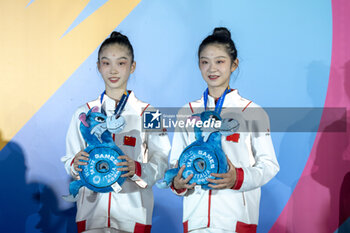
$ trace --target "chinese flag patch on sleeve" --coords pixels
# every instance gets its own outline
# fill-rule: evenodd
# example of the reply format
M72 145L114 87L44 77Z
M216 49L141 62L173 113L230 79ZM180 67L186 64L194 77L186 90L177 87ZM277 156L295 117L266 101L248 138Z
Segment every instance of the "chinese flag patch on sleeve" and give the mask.
M131 146L135 147L136 143L136 138L134 137L128 136L124 136L124 145Z
M238 143L240 136L240 134L239 133L235 133L226 137L226 141L230 141Z

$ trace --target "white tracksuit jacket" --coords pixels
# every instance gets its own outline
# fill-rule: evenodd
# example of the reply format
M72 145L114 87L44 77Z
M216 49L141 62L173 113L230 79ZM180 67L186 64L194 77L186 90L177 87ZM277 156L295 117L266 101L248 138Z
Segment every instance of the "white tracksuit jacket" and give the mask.
M152 186L158 180L162 178L167 167L167 157L170 150L170 143L166 133L153 133L142 131L143 123L143 114L145 109L150 110L150 106L136 98L133 92L130 92L129 97L122 114L126 121L126 126L121 132L114 136L116 145L127 155L141 165L141 177L134 175L131 179L127 178L122 186L122 190L118 193L113 192L109 193L97 193L92 191L85 187L82 187L79 192L79 198L77 202L77 212L76 219L79 232L94 229L113 228L129 232L150 232L152 220L153 200ZM66 171L75 178L77 173L73 169L72 162L75 155L87 146L79 130L80 121L78 118L80 113L84 112L87 113L89 109L95 106L101 106L100 97L96 100L88 103L78 108L74 114L68 130L66 141L66 155L60 159L65 165ZM115 101L104 94L102 106L108 115L114 115L115 105Z
M242 98L236 89L227 94L223 104L221 115L223 118L228 117L233 118L241 124L238 132L226 137L221 135L221 141L223 150L237 170L237 179L236 183L232 189L210 190L187 190L179 192L173 189L174 192L180 195L184 195L183 210L183 218L184 232L206 228L211 228L215 233L215 229L241 233L256 232L259 217L260 187L265 184L279 172L279 166L275 154L270 134L269 123L269 118L263 109L249 100ZM174 167L183 149L195 140L194 133L182 128L178 128L174 134L172 149L170 157L170 166ZM201 99L190 103L184 106L179 112L180 116L196 113L201 113L204 109L203 96ZM208 96L208 108L215 108L215 101L213 97Z

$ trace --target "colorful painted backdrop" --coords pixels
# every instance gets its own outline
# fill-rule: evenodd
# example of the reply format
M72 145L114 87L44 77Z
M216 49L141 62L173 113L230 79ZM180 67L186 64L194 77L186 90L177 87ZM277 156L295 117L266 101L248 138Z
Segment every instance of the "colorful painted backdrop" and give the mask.
M158 107L178 107L191 100L199 98L205 87L198 69L196 53L199 44L217 26L225 26L229 28L237 45L240 62L239 71L234 73L231 86L239 90L240 94L264 107L335 107L350 108L350 33L350 2L346 0L295 0L281 1L275 0L255 1L223 0L178 0L174 1L154 0L85 0L77 1L59 0L13 0L0 2L0 46L1 50L0 123L0 232L76 232L74 221L76 207L61 200L61 195L67 194L69 179L60 160L65 152L65 136L72 113L80 105L94 98L103 91L103 82L96 69L97 47L114 29L128 35L134 47L137 67L129 82L129 88L134 90L137 97ZM350 232L350 146L348 117L342 116L339 120L319 115L314 121L325 128L345 124L347 132L276 132L272 134L281 170L273 180L262 188L261 212L258 232L289 233L318 232ZM152 232L182 232L182 200L169 191L154 188L155 202Z

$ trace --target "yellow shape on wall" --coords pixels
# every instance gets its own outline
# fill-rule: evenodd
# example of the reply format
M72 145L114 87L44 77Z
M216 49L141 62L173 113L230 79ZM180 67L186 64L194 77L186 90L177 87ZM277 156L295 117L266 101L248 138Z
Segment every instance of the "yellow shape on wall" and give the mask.
M0 73L1 77L0 106L1 111L0 118L0 150L5 146L6 142L10 140L69 77L79 66L135 7L142 0L109 0L102 6L71 31L63 37L62 36L90 0L73 1L69 0L36 0L26 8L29 0L0 1L0 48L1 54Z

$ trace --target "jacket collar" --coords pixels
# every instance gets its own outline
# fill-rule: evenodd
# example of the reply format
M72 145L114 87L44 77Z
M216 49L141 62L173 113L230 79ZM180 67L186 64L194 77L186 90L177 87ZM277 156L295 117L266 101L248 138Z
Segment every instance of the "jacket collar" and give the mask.
M233 98L235 98L239 97L239 94L237 89L233 89L228 93L226 94L225 99L223 105L223 107L227 107L230 106L230 103ZM215 98L209 95L208 96L208 100L207 107L213 108L214 106L215 108ZM204 105L204 97L202 94L201 100L200 98L202 104L203 103Z
M105 94L103 97L102 102L102 107L108 115L113 115L116 107L116 101L109 97ZM135 96L133 91L127 91L129 92L129 96L124 109L125 110L129 109L132 105L132 104L135 100L136 97ZM101 103L101 94L98 99L99 103Z

